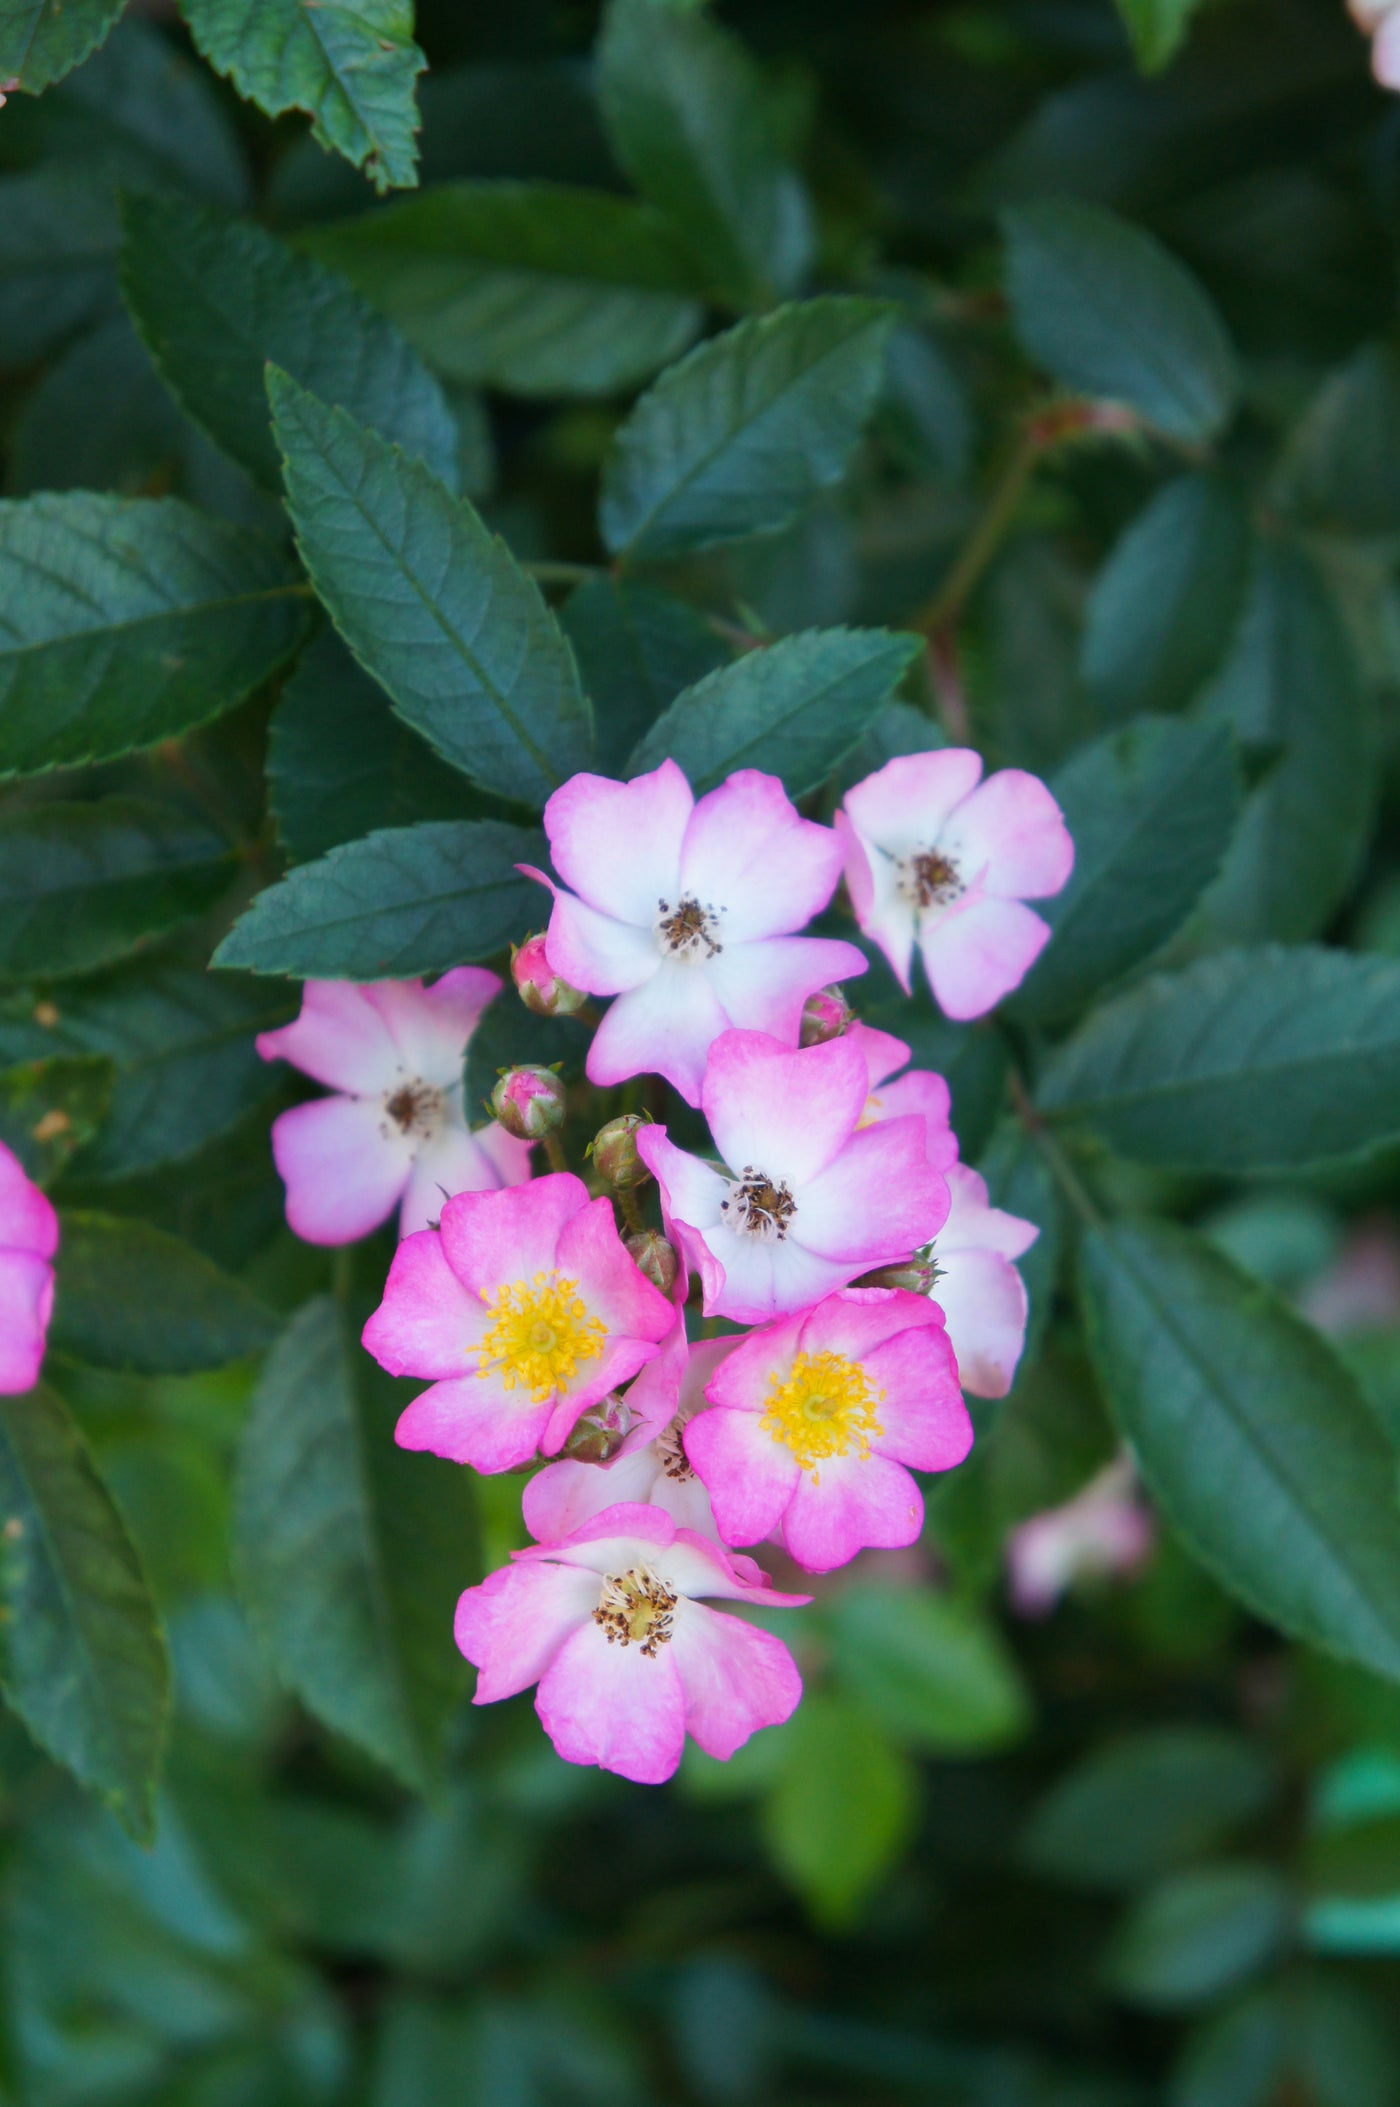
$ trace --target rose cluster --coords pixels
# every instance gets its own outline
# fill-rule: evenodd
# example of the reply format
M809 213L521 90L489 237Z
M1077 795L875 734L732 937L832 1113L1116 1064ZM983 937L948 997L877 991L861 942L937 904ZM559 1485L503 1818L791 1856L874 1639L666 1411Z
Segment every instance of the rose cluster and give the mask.
M651 1783L674 1773L687 1735L720 1759L794 1710L802 1685L787 1646L747 1615L807 1601L772 1589L750 1549L773 1542L800 1568L825 1574L867 1548L911 1545L924 1520L916 1473L957 1465L973 1441L963 1393L1004 1394L1025 1338L1026 1294L1015 1264L1037 1231L991 1206L983 1179L959 1161L943 1079L908 1069L908 1045L855 1019L839 988L868 965L855 944L800 933L845 881L856 919L907 990L916 946L936 1001L954 1019L981 1016L1019 983L1050 934L1026 901L1056 893L1069 877L1074 850L1054 801L1038 779L1011 769L985 779L976 753L950 749L895 759L850 791L832 829L799 815L775 777L741 770L699 800L673 762L627 783L576 775L547 804L553 904L547 932L515 955L516 987L533 1010L595 1018L585 1073L602 1090L658 1076L704 1118L678 1137L634 1108L609 1119L591 1147L591 1187L562 1161L563 1086L548 1069L507 1071L493 1096L495 1121L473 1131L463 1100L463 1056L497 976L467 967L422 984L309 984L298 1020L258 1042L335 1093L283 1113L273 1132L292 1228L316 1243L356 1239L400 1208L401 1241L363 1343L390 1372L428 1383L399 1420L397 1441L490 1474L544 1464L524 1487L523 1518L534 1542L459 1600L456 1642L478 1670L478 1704L537 1687L536 1710L560 1755ZM645 1224L641 1197L654 1178L661 1227ZM537 1139L553 1167L531 1175Z

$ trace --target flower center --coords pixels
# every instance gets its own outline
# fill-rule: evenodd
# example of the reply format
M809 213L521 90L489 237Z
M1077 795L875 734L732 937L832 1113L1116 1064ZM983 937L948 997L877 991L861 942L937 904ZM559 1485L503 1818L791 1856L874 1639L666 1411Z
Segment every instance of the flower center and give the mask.
M966 889L956 862L936 850L917 852L899 862L899 890L920 909L947 907L958 899Z
M765 1173L750 1166L745 1166L742 1178L731 1183L728 1197L719 1204L730 1228L752 1235L784 1241L788 1225L797 1212L796 1203L786 1182L776 1183Z
M674 1614L679 1598L677 1592L646 1566L638 1566L605 1578L598 1605L592 1612L593 1621L605 1632L609 1644L639 1644L643 1657L655 1658L660 1646L671 1641Z
M591 1316L578 1292L578 1283L553 1271L543 1271L528 1282L521 1280L502 1287L493 1298L485 1298L493 1320L480 1346L477 1375L498 1374L507 1390L524 1389L535 1404L542 1404L564 1389L577 1373L579 1364L601 1356L607 1329L600 1319Z
M875 1412L884 1392L872 1389L860 1365L843 1354L828 1351L815 1355L797 1354L786 1382L770 1375L771 1394L760 1423L762 1430L790 1449L803 1469L811 1472L813 1484L818 1482L818 1461L855 1452L861 1461L870 1457L870 1438L884 1432Z
M685 1482L695 1476L684 1449L682 1436L683 1420L678 1415L655 1439L654 1447L666 1478L676 1482Z
M664 898L658 901L657 935L662 948L674 961L692 963L712 959L724 949L719 939L720 916L711 904L703 904L693 896L685 896L674 906Z
M420 1143L433 1137L444 1123L445 1111L444 1092L418 1078L412 1078L385 1094L384 1109L387 1119L395 1124L401 1134L413 1136Z

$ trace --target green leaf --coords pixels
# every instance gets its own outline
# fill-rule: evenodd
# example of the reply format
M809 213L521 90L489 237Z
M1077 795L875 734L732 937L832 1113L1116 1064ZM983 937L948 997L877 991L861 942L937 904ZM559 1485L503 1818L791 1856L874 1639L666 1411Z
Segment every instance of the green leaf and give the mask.
M1145 711L1171 712L1190 700L1221 664L1235 634L1246 591L1251 537L1247 519L1232 491L1213 477L1197 474L1166 485L1122 535L1096 579L1088 606L1081 661L1084 679L1096 704L1108 715L1126 717Z
M1274 1776L1261 1750L1241 1734L1220 1727L1182 1726L1149 1729L1103 1744L1057 1781L1034 1811L1020 1841L1018 1855L1035 1873L1076 1886L1111 1891L1134 1888L1205 1852L1263 1811L1273 1796Z
M1191 2035L1173 2078L1170 2107L1272 2107L1291 2098L1310 2103L1310 2107L1391 2107L1398 2077L1396 2051L1388 2025L1359 1986L1338 1979L1294 1972L1282 1981L1262 1986L1210 2017Z
M1400 1133L1400 962L1313 948L1274 947L1209 955L1178 973L1161 975L1095 1012L1077 1034L1052 1056L1036 1094L1042 1111L1086 1121L1114 1150L1138 1160L1225 1174L1293 1171L1376 1148Z
M1367 840L1376 794L1368 714L1350 641L1322 580L1310 561L1294 548L1275 543L1260 545L1241 628L1218 682L1202 702L1203 713L1231 724L1242 744L1281 750L1281 757L1252 795L1220 878L1204 899L1202 911L1210 927L1228 940L1303 939L1323 929L1349 888Z
M639 188L674 220L720 298L738 306L759 305L793 289L805 269L812 243L806 195L780 155L763 78L743 45L704 14L654 0L612 0L598 51L599 98L616 157Z
M578 587L563 605L561 620L576 655L586 693L591 697L597 725L597 767L602 774L621 775L632 749L676 696L728 660L729 652L714 627L685 603L649 586L603 575Z
M1013 1658L990 1622L976 1610L946 1594L863 1583L846 1588L832 1604L832 1665L839 1684L895 1741L921 1752L942 1756L979 1754L1006 1747L1024 1736L1031 1722L1030 1700Z
M1365 344L1323 384L1289 442L1278 476L1280 500L1311 526L1362 536L1386 536L1400 530L1400 350L1389 341Z
M782 1769L762 1812L763 1833L773 1858L821 1925L833 1929L853 1922L876 1885L893 1867L915 1824L917 1776L864 1712L821 1691L809 1691L791 1721L782 1730Z
M1145 75L1158 72L1169 63L1185 40L1188 28L1202 0L1116 0L1118 9L1131 38L1138 66Z
M184 410L212 439L267 487L281 491L280 466L266 402L264 371L271 360L319 397L337 403L423 461L454 489L458 478L456 425L441 387L398 333L328 269L294 252L248 221L236 221L187 199L147 194L126 197L123 210L122 284L124 296L156 367Z
M1093 1229L1082 1246L1081 1278L1090 1348L1100 1382L1154 1497L1202 1563L1254 1612L1286 1632L1400 1678L1400 1527L1394 1495L1394 1456L1349 1374L1324 1341L1269 1290L1241 1272L1202 1239L1174 1225L1144 1222Z
M464 1670L451 1638L455 1598L473 1579L473 1508L468 1474L396 1448L392 1429L410 1386L391 1384L359 1348L334 1302L322 1296L302 1308L275 1346L255 1395L239 1463L236 1530L244 1590L280 1677L319 1719L370 1752L409 1784L422 1790L439 1771L443 1732L463 1693Z
M81 64L106 37L123 11L124 0L0 0L0 78L29 94L38 94Z
M303 655L284 688L270 723L267 769L269 798L282 841L292 862L304 862L379 828L406 826L421 820L444 820L470 815L475 797L459 773L442 763L425 742L396 716L383 689L353 659L337 635L327 627Z
M1101 988L1149 956L1180 926L1221 866L1243 807L1243 789L1233 741L1226 726L1144 717L1083 749L1051 781L1075 845L1075 869L1062 893L1035 906L1054 934L1009 1007L1014 1015L1042 1022L1074 1014Z
M1240 1862L1200 1868L1175 1875L1144 1896L1121 1925L1106 1957L1105 1972L1109 1985L1122 1998L1153 2010L1170 2011L1204 2002L1264 1965L1287 1943L1292 1914L1289 1889L1275 1868Z
M315 253L344 272L371 302L392 318L435 368L454 381L491 385L519 395L596 395L631 388L677 356L698 333L704 314L695 294L695 268L665 222L647 207L608 194L545 183L487 182L441 185L380 212L320 229L307 240Z
M237 861L228 841L197 816L144 800L114 797L87 804L41 803L10 814L0 835L0 980L55 979L115 962L150 938L203 912L227 889Z
M116 205L108 183L88 168L60 164L0 179L0 360L7 366L27 364L42 357L80 329L118 309L116 265L120 234Z
M143 965L35 1005L16 998L0 1005L0 1066L75 1054L109 1059L115 1071L110 1108L99 1136L83 1158L84 1177L121 1178L161 1165L180 1163L233 1126L281 1087L277 1067L257 1057L254 1034L286 1022L291 1006L286 990L180 968Z
M400 714L449 761L490 791L537 807L565 778L588 764L592 738L591 716L569 645L536 587L466 501L457 499L425 468L338 410L327 408L274 368L268 379L278 440L284 455L289 508L312 582L357 658L388 692Z
M292 651L308 618L290 565L276 546L251 533L207 518L176 500L118 500L80 492L0 503L0 773L30 773L61 765L110 759L191 730L238 703Z
M622 425L604 472L600 518L607 548L635 560L668 558L718 543L777 531L841 479L881 386L885 348L895 313L889 306L861 299L822 297L754 318L697 347L660 377Z
M220 1367L264 1350L277 1331L277 1317L244 1286L182 1240L139 1220L64 1209L56 1268L57 1292L51 1342L55 1350L98 1367L145 1375L179 1374Z
M1234 352L1217 312L1196 279L1153 236L1098 206L1067 199L1013 207L1003 217L1008 248L1007 287L1015 328L1029 357L1075 394L1123 403L1168 437L1199 441L1209 438L1228 421L1238 386Z
M918 637L875 630L811 630L753 651L717 669L680 695L652 726L626 763L629 777L654 768L668 756L685 770L697 794L713 789L737 768L756 768L779 776L794 799L816 789L867 731L922 647Z
M331 850L324 858L297 867L284 880L260 894L215 954L215 965L302 978L376 979L415 976L495 954L541 910L541 888L515 870L516 862L542 860L546 850L541 835L496 821L422 823L411 828L387 829Z
M153 1833L153 1794L162 1754L169 1701L169 1668L163 1635L140 1562L79 1431L60 1398L43 1384L23 1397L0 1398L0 1507L6 1543L0 1582L5 1604L4 1645L0 1652L0 1688L42 1747L110 1805L131 1833L148 1840Z
M271 117L296 109L310 115L316 141L362 170L380 191L416 183L416 80L426 61L413 40L413 0L260 0L181 0L183 14L201 56Z
M17 1156L30 1176L43 1187L53 1182L74 1154L92 1141L107 1112L113 1088L113 1065L103 1057L57 1055L0 1069L0 1140Z

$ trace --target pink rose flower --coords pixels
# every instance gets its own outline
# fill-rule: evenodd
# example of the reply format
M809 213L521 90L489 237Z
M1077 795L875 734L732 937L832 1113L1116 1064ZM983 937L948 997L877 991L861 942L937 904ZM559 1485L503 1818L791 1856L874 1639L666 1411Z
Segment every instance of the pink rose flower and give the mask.
M395 1431L399 1446L431 1452L488 1473L514 1468L542 1452L556 1454L581 1415L655 1356L675 1317L671 1303L644 1278L620 1241L610 1201L590 1199L581 1179L557 1172L502 1192L461 1194L443 1206L440 1230L410 1235L396 1249L381 1304L365 1326L362 1343L391 1374L430 1378L433 1384L406 1408Z
M286 1187L288 1224L301 1239L331 1246L355 1241L381 1225L401 1201L400 1233L407 1236L437 1218L446 1195L518 1184L530 1176L529 1147L492 1123L472 1132L463 1103L463 1065L467 1047L484 1008L503 986L498 976L482 968L464 967L446 973L429 989L420 981L376 983L308 982L299 1017L289 1025L257 1036L258 1052L267 1060L282 1058L338 1094L284 1111L271 1129L274 1160Z
M877 943L908 993L913 947L918 941L933 994L948 1017L963 1020L982 1015L1018 986L1050 936L1048 925L1022 902L1058 893L1070 877L1075 850L1059 809L1042 781L1020 770L1002 770L981 783L982 758L967 748L897 757L850 790L834 823L844 845L847 884L860 927Z
M848 1036L796 1052L760 1032L730 1031L714 1042L701 1091L704 1111L727 1173L675 1147L662 1125L638 1130L638 1150L660 1184L668 1233L702 1278L705 1311L753 1324L805 1307L869 1269L906 1258L940 1229L949 1207L946 1181L925 1157L923 1121L914 1115L861 1128L869 1089L866 1058Z
M1390 89L1400 89L1400 0L1349 0L1350 11L1359 28L1372 39L1371 63L1374 77L1379 84Z
M1013 1530L1006 1547L1011 1601L1022 1615L1036 1617L1046 1615L1074 1583L1083 1578L1130 1578L1149 1559L1155 1540L1154 1518L1135 1498L1136 1479L1131 1461L1124 1455L1105 1468L1071 1501L1033 1516Z
M720 1535L727 1544L755 1544L777 1528L786 1551L802 1566L821 1573L846 1563L865 1547L896 1549L915 1543L924 1521L923 1498L907 1467L936 1472L957 1465L969 1451L974 1437L939 1308L923 1296L880 1288L840 1290L808 1310L749 1334L725 1359L705 1387L711 1409L691 1419L684 1432L685 1450L709 1493Z
M599 1766L639 1783L662 1783L675 1773L687 1733L709 1755L726 1760L759 1728L787 1720L801 1698L801 1679L787 1648L773 1635L708 1607L698 1598L711 1597L766 1607L799 1606L810 1598L780 1594L745 1578L722 1550L652 1506L624 1504L607 1508L561 1541L527 1548L459 1599L455 1628L458 1647L479 1671L474 1703L496 1702L539 1682L535 1708L558 1754L569 1762Z
M850 1026L846 1038L860 1049L867 1063L869 1093L862 1117L862 1126L917 1114L924 1121L926 1158L936 1170L944 1171L958 1159L958 1144L950 1123L951 1100L947 1082L933 1071L910 1070L896 1077L896 1071L907 1066L911 1048L894 1036L858 1021Z
M792 935L828 902L840 876L841 850L831 831L800 817L775 777L744 769L696 802L682 770L670 761L626 784L587 774L576 775L548 800L544 815L555 866L571 892L530 870L555 896L546 945L550 964L572 984L594 994L615 996L589 1048L586 1072L595 1083L613 1085L645 1071L663 1075L692 1104L698 1104L708 1048L731 1025L759 1029L796 1046L805 999L824 984L863 972L867 961L850 943Z
M537 1541L551 1541L567 1535L605 1509L623 1503L657 1506L678 1524L714 1541L720 1540L707 1491L690 1462L681 1437L688 1421L706 1406L705 1386L723 1359L739 1344L737 1337L689 1343L682 1311L656 1358L642 1369L622 1401L633 1423L615 1458L603 1465L567 1459L546 1465L525 1487L522 1503L525 1524ZM735 1562L743 1571L751 1563L741 1558Z
M30 1390L38 1380L54 1298L53 1258L59 1242L59 1221L49 1200L30 1179L16 1157L0 1143L0 1394L18 1394Z

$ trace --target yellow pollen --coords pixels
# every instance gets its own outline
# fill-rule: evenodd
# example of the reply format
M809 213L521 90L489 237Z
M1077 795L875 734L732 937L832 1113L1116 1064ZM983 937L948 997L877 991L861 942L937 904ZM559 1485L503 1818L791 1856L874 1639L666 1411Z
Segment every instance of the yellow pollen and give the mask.
M884 1392L872 1389L861 1367L845 1355L829 1351L814 1355L798 1354L785 1383L770 1375L771 1396L760 1423L762 1430L790 1449L803 1469L810 1471L813 1483L819 1482L818 1463L823 1459L844 1456L854 1449L861 1461L869 1458L871 1437L884 1432L875 1412Z
M878 1095L873 1093L867 1097L865 1106L857 1123L858 1131L880 1121L883 1101Z
M603 1630L609 1644L638 1644L643 1657L656 1658L659 1646L670 1642L679 1595L663 1580L644 1565L605 1578L598 1606L592 1612L593 1621Z
M502 1287L493 1298L485 1298L493 1320L481 1344L477 1375L498 1374L507 1390L524 1389L535 1404L542 1404L563 1390L576 1374L581 1363L601 1356L607 1329L600 1319L591 1316L578 1292L578 1283L551 1270Z

